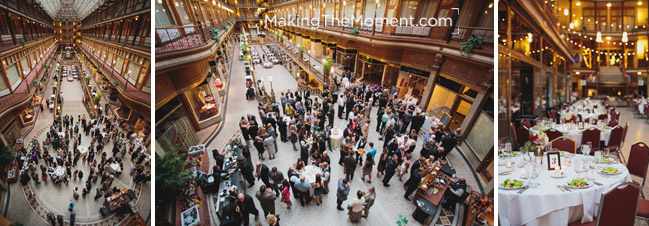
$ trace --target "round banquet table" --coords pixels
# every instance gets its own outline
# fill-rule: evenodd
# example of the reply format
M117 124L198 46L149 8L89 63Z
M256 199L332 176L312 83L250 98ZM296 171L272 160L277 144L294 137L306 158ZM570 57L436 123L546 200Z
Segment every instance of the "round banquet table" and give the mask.
M575 127L569 126L569 124L552 124L551 127L563 133L563 137L568 137L576 142L576 147L578 148L581 146L583 134L584 129L583 131ZM584 126L585 128L589 128L593 127L600 130L600 141L604 141L605 145L609 145L608 144L611 134L612 127L604 126L592 126L588 127ZM530 134L540 134L540 132L550 129L549 127L535 126L530 129Z
M65 173L66 171L64 170L66 169L60 166L59 166L54 170L54 174L58 177L62 177Z
M88 153L88 148L85 146L79 146L78 148L80 155L81 157L82 155L82 157L87 155Z
M108 168L110 172L110 173L121 172L121 170L119 164L115 163L111 164L110 164Z
M331 131L330 142L332 149L336 149L340 147L342 143L343 137L343 131L337 128L333 128Z
M304 176L306 181L312 185L309 192L312 197L314 193L314 189L313 185L316 181L316 178L317 174L321 174L323 173L321 169L319 167L312 165L306 165L301 174L301 176Z
M566 166L564 156L561 157L563 166L567 167L564 171L565 178L556 178L550 177L556 172L547 170L547 157L543 157L543 167L537 181L541 186L529 189L520 195L517 190L510 190L498 189L499 221L502 226L517 225L567 225L571 222L579 221L583 223L592 221L597 213L602 193L625 181L632 181L629 172L625 166L619 163L607 165L603 164L596 164L597 168L590 173L581 173L581 177L591 177L603 185L596 185L591 181L592 186L584 189L573 189L565 192L556 187L560 185L565 185L573 179L578 178L578 174L575 171L575 166L583 156L579 155L574 155L571 160L573 164ZM498 186L507 179L515 179L525 181L526 185L529 180L520 178L522 168L514 165L510 169L500 165L499 172L512 170L512 174L499 176ZM620 170L619 174L607 176L597 173L601 168L608 166L614 167ZM509 158L519 163L523 162L521 157ZM506 161L502 159L498 161Z

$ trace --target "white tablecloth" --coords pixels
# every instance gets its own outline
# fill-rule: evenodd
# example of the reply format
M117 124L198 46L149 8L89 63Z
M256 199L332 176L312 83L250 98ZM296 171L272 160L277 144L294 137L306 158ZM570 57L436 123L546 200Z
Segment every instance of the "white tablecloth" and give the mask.
M122 171L119 165L119 164L114 163L109 165L109 169L110 173L120 172Z
M335 149L339 148L341 146L343 138L343 131L338 128L333 128L331 131L330 139L331 145L332 148Z
M84 157L82 156L86 156L88 152L88 148L85 146L79 146L78 148L80 155L80 156Z
M264 64L263 62L263 67L266 68L272 68L273 64L270 62L265 62Z
M54 170L54 174L59 177L62 177L65 173L65 169L63 167L59 166Z
M603 184L602 186L594 185L585 189L572 189L572 192L564 192L555 187L560 184L564 185L573 179L577 178L577 174L574 170L575 164L580 157L572 157L573 164L564 170L565 178L552 178L553 171L548 171L545 162L547 158L545 156L543 169L538 179L540 186L536 188L531 188L522 194L517 194L518 190L498 190L499 208L499 221L502 226L515 225L566 225L572 221L581 219L581 223L591 222L597 214L602 193L608 190L614 186L625 181L632 181L627 169L622 164L602 165L598 166L612 166L620 169L621 173L613 176L603 176L594 172L590 174L598 182ZM499 178L498 186L507 179L515 179L528 181L524 179L520 179L520 174L521 168L514 166L512 175L500 175ZM507 169L505 166L499 166L500 171ZM587 173L582 173L580 177L585 177Z
M301 176L304 176L307 182L312 184L315 183L317 173L322 174L322 170L318 167L313 165L307 165L302 172Z

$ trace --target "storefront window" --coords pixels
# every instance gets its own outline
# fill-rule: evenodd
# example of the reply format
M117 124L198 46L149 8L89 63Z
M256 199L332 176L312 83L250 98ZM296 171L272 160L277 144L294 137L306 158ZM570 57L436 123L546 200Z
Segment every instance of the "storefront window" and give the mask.
M179 15L182 23L185 24L191 23L190 19L185 8L184 4L182 0L175 0L175 5Z
M398 80L396 86L400 89L398 96L400 98L404 98L408 99L413 98L420 100L426 87L426 84L428 80L427 78L416 75L402 71L399 71Z
M486 133L483 131L494 131L494 126L493 119L483 112L478 117L475 122L466 139L467 143L473 152L477 155L480 160L484 159L493 147L494 133Z
M214 96L210 87L206 80L203 84L187 92L187 97L193 108L197 116L199 121L203 121L208 119L218 114L218 107L215 102Z
M436 116L439 120L443 118L444 113L450 114L451 111L456 98L457 94L439 85L434 88L433 93L429 101L427 112L427 116Z

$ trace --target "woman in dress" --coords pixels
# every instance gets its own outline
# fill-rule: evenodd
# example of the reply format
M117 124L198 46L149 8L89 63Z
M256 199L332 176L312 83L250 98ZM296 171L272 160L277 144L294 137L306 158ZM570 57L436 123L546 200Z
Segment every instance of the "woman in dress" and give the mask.
M275 154L276 152L274 142L275 140L273 136L269 135L268 134L264 140L264 146L266 150L267 150L269 155L269 159L273 159L275 158Z
M282 200L286 205L286 208L289 209L291 208L290 189L291 189L288 180L284 179L282 182L281 188Z
M295 162L294 168L295 170L301 173L305 166L305 164L303 160L301 159L303 158L298 158L296 164Z
M289 137L294 149L294 151L297 151L296 142L298 141L297 130L296 126L295 125L291 125L290 128L290 137Z
M369 157L367 157L362 169L363 169L363 173L361 178L364 182L366 174L369 178L368 179L368 183L371 183L372 167L374 164L374 160L373 158L368 156Z
M258 134L259 128L256 123L255 121L249 121L248 133L251 139L255 139L253 138Z
M243 137L247 144L247 146L250 146L250 143L251 137L248 130L249 126L249 124L245 117L243 115L241 118L240 125L240 129Z
M321 176L322 175L318 173L316 176L316 180L313 186L314 188L314 198L316 202L316 205L320 205L322 202L324 190L324 185Z
M402 180L403 175L405 175L410 167L410 160L412 156L411 153L407 153L404 160L403 161L399 168L399 181L403 181Z
M263 154L265 150L264 140L262 137L258 136L256 136L254 140L253 144L257 150L258 151L258 155L259 159L264 160L266 159L263 156Z
M377 172L376 176L378 179L379 175L380 174L381 174L385 175L385 171L384 173L387 164L388 154L388 153L389 152L383 151L379 159L379 161L377 165Z

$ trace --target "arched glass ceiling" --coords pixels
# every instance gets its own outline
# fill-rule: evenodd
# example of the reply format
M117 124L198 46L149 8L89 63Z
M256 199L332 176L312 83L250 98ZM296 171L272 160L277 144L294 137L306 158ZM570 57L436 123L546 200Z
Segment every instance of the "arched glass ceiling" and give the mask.
M40 0L40 3L45 10L54 20L59 21L81 21L92 12L106 0Z

